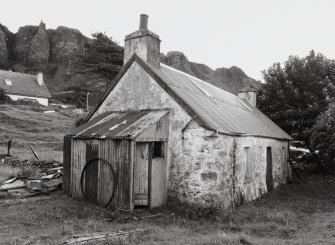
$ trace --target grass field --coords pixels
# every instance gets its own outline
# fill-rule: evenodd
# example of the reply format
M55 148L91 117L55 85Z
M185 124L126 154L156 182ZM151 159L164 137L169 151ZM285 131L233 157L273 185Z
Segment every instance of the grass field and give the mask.
M46 196L20 200L14 199L0 199L0 244L59 244L76 234L109 231L141 229L145 230L130 239L124 244L335 244L335 178L328 176L313 175L308 177L306 183L298 183L285 185L254 202L245 205L221 220L204 219L200 220L191 220L165 209L143 210L137 210L131 217L137 216L137 220L124 218L128 216L127 213L111 215L99 209L95 205L81 201L74 200L59 192ZM161 216L141 219L140 217L161 213ZM115 221L103 221L111 218Z
M19 199L5 195L0 195L0 244L60 244L76 234L109 231L143 229L143 232L137 234L123 243L128 244L241 244L245 245L256 244L335 244L335 176L307 175L304 183L293 183L282 186L274 191L253 202L240 207L229 215L218 219L209 218L198 220L192 220L167 208L148 210L137 210L132 214L125 212L110 214L89 203L72 199L65 195L61 191L55 192L47 196L35 197L27 199ZM0 142L13 136L12 155L23 160L33 158L28 145L33 145L42 160L62 160L62 147L63 135L73 127L77 116L70 112L63 111L50 114L46 114L29 106L0 105ZM0 183L22 171L22 169L5 165L0 165ZM0 154L5 153L6 145L0 145ZM153 214L162 214L154 217L146 217ZM108 241L104 244L116 244Z
M80 115L78 115L69 110L52 113L43 113L43 110L52 110L45 107L41 108L36 108L36 106L26 105L0 105L0 154L3 154L7 152L7 146L4 142L12 136L12 144L11 155L19 159L29 159L34 157L30 149L29 145L33 146L33 147L42 160L51 160L62 161L63 136L74 127L76 119L80 117Z

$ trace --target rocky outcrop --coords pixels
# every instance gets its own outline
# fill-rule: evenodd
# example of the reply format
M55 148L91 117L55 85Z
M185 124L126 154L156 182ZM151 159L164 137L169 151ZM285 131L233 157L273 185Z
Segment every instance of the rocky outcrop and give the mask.
M261 84L260 82L247 76L243 71L243 70L235 66L233 66L229 68L219 68L215 70L207 81L215 86L216 86L225 90L236 94L240 91L248 87L256 89L260 88Z
M84 44L90 40L90 39L84 36L80 31L66 27L61 26L54 30L48 30L48 33L51 46L50 47L51 51L50 54L50 58L52 62L59 63L68 62L73 54L78 51L83 50Z
M0 69L6 69L10 68L11 62L13 55L14 39L14 35L13 33L9 31L7 27L1 24L0 25Z
M26 66L28 62L28 58L29 56L31 43L35 36L39 28L38 26L26 25L28 26L20 27L18 31L15 35L14 59L14 60L16 64L18 64Z
M42 21L39 26L38 30L31 42L30 47L28 59L27 61L28 65L45 65L48 63L50 46L49 43L48 36L45 27L45 25Z
M6 40L6 36L4 32L0 29L0 69L6 69L9 63L8 54L7 44Z
M14 63L23 66L32 67L37 66L57 63L58 64L67 64L74 53L74 52L83 50L84 44L91 40L83 35L80 31L66 27L59 27L55 30L51 29L46 30L46 25L42 22L39 26L31 26L31 25L20 27L18 31L15 35L15 43L13 49Z
M220 88L233 93L237 94L241 90L247 87L258 89L261 85L261 83L247 76L243 71L243 70L233 65L231 68L219 68L214 71L209 67L205 65L189 61L185 55L181 52L177 51L172 51L167 53L167 55L161 54L161 62L170 66L174 68L185 72L208 82Z

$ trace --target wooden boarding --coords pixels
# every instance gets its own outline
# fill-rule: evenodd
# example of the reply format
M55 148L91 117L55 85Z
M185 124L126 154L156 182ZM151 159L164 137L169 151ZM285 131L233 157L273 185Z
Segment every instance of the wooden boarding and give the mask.
M136 153L134 165L134 187L133 191L134 197L134 205L148 205L148 193L149 195L148 176L149 150L149 143L137 143L136 146Z

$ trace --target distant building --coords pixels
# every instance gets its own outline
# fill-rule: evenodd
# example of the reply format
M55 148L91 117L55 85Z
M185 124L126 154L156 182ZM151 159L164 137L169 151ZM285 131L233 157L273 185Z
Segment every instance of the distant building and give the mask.
M5 94L9 96L14 101L21 99L26 99L35 100L42 105L48 106L48 101L51 96L47 87L43 79L43 74L38 72L38 75L33 75L22 73L0 70L0 88L5 89Z
M70 195L77 198L85 197L89 200L112 209L132 209L137 206L157 207L164 204L167 198L175 199L182 203L203 207L217 207L224 210L255 199L276 187L287 182L291 175L291 169L288 163L289 151L289 141L293 139L256 108L256 93L252 91L244 91L237 96L190 75L160 63L160 40L158 36L147 29L147 15L141 15L140 30L126 36L124 52L125 64L105 93L87 116L85 124L77 128L65 137L64 148L64 189Z

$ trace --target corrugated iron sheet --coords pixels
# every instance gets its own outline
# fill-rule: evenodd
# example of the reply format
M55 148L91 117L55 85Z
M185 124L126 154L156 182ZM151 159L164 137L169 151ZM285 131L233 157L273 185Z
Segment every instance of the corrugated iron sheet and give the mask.
M161 118L168 113L168 110L143 110L139 111L110 112L102 113L89 121L85 124L80 126L71 132L69 135L79 139L81 138L86 139L84 138L102 139L106 138L121 139L134 139L140 135L143 131L151 125L155 123Z
M197 113L199 117L209 125L213 129L219 132L226 133L251 135L275 138L292 140L292 138L255 107L251 106L247 101L243 100L228 92L220 89L208 83L182 72L161 63L161 69L155 69L155 71L160 78L181 98Z

